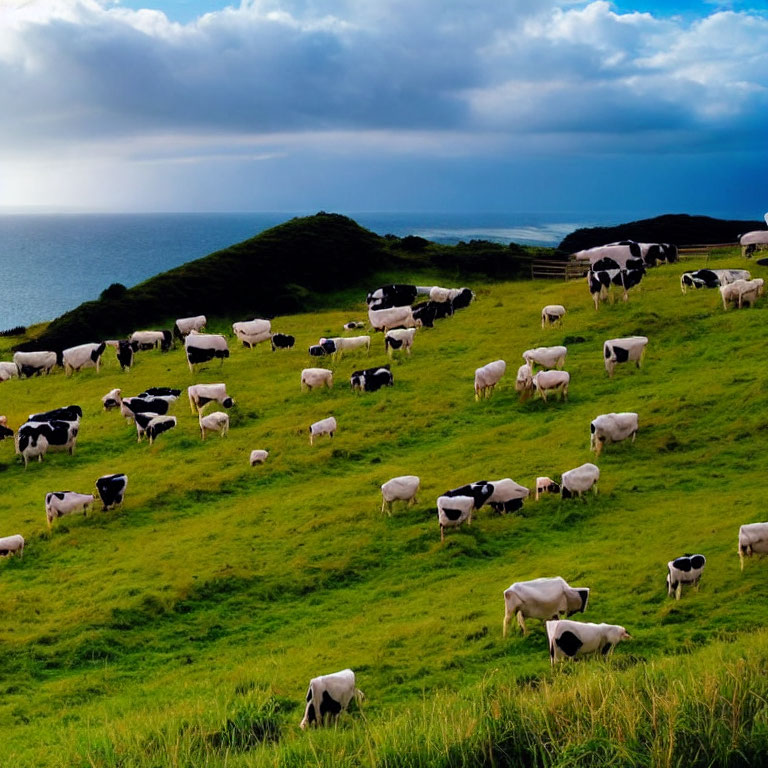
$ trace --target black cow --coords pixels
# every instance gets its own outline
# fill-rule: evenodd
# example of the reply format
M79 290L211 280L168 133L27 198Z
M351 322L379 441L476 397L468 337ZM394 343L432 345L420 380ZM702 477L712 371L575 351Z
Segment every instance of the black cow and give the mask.
M77 422L82 418L82 408L77 405L69 405L69 406L57 408L49 411L30 415L27 422L50 422L54 421Z
M332 340L328 339L321 344L313 345L309 347L309 352L310 356L317 356L330 355L336 353L336 345Z
M95 483L98 493L103 505L102 509L105 511L111 508L122 504L127 486L127 476L122 473L101 476Z
M272 350L292 348L295 343L295 336L280 333L276 333L271 335L271 344Z
M401 284L393 284L391 285L383 286L368 294L366 299L369 309L377 310L400 306L410 305L415 299L417 295L417 289L415 285Z
M492 483L483 480L474 482L445 492L442 495L447 497L466 496L473 498L474 502L474 508L479 509L486 503L494 491L494 487Z
M130 369L132 366L135 352L137 352L139 348L139 344L125 339L118 341L118 345L116 351L116 356L122 370Z
M704 287L709 288L716 288L720 286L720 278L713 270L707 269L700 269L693 271L684 273L681 277L681 283L686 287L697 289Z
M457 296L450 302L452 306L452 311L468 307L474 298L473 292L467 288L462 288Z
M14 433L12 429L9 428L4 425L0 425L0 440L7 438L13 437Z
M390 370L390 364L383 366L366 369L353 372L350 379L352 390L371 392L376 391L385 386L393 386L393 376Z

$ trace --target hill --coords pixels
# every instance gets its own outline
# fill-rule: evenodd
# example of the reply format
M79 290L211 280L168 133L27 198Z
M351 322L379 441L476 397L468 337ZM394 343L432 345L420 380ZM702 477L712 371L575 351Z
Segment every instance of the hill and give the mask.
M739 235L749 231L765 228L765 221L745 221L716 219L704 216L692 216L684 214L670 214L623 224L612 227L598 227L578 229L568 235L557 248L566 253L573 253L580 250L626 239L642 242L664 242L682 246L698 244L716 244L737 243Z
M111 356L101 371L0 384L1 411L15 428L32 412L76 401L85 410L76 455L51 454L25 471L7 441L0 443L2 535L22 533L29 542L23 558L0 562L3 755L7 765L129 767L568 765L757 765L768 755L766 563L754 559L740 573L735 543L739 524L764 520L765 476L760 459L768 446L768 363L758 351L766 345L768 301L751 310L723 312L716 292L679 293L679 264L654 268L628 302L593 308L583 283L471 281L478 300L457 315L417 334L412 357L393 361L394 387L357 397L346 384L353 369L385 362L380 336L369 358L356 353L334 363L335 389L301 394L298 381L308 344L365 314L362 294L327 297L333 308L279 317L274 324L297 337L297 348L279 353L232 346L232 358L190 375L181 351L140 353L134 369L122 374ZM589 461L589 421L601 412L638 410L641 428L635 443L607 447L600 459L600 493L583 499L527 501L520 513L500 517L484 508L472 524L439 538L433 500L444 490L469 481L509 476L526 485ZM513 581L554 574L592 590L585 620L623 624L633 635L609 658L551 670L542 624L531 620L529 636L502 639L503 591ZM229 437L200 440L196 419L182 400L173 407L179 425L150 448L116 412L102 412L100 397L114 386L131 395L153 385L181 386L223 380L236 400ZM368 699L334 729L306 734L297 731L309 678L349 666ZM531 346L566 343L572 383L568 402L519 404L512 382L522 351ZM42 509L45 492L64 489L89 491L98 476L119 470L130 477L125 509L59 520L48 534ZM671 601L663 588L667 561L685 552L703 552L708 560L700 590ZM610 380L603 369L602 339L641 333L651 338L643 369L621 367ZM419 473L423 488L417 506L381 516L379 485L394 475ZM508 361L507 376L489 401L473 401L473 369L497 357ZM340 424L336 437L309 448L306 425L332 413ZM540 329L539 309L548 302L568 307L563 329ZM713 256L708 266L741 266L736 249ZM251 468L246 460L253 447L271 451L267 465ZM211 321L211 331L227 332L232 314ZM22 339L0 339L2 355Z

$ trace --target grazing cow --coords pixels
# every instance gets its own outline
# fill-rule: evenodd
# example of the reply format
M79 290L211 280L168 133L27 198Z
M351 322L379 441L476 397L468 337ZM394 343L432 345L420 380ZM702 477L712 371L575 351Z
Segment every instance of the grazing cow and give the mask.
M65 370L65 373L68 377L72 373L88 367L95 367L98 374L100 367L101 358L106 348L106 342L92 343L80 345L63 350L62 355L62 359Z
M70 491L48 493L45 498L45 510L48 527L50 528L54 519L77 512L82 511L84 516L86 516L88 507L92 505L95 497L91 494L84 494Z
M369 321L372 328L376 331L387 331L399 327L417 327L421 323L415 319L411 306L396 306L394 307L378 310L368 309Z
M757 299L764 291L764 280L761 278L750 280L737 280L732 283L725 285L721 285L719 289L723 303L724 310L727 310L729 302L741 309L745 303L753 307Z
M37 352L16 352L13 356L13 361L16 365L18 369L20 377L30 377L34 375L41 375L43 372L47 374L57 365L57 356L55 352L49 351L41 351Z
M529 496L530 492L528 488L517 483L508 477L500 480L490 482L489 484L493 490L492 494L488 498L487 502L496 512L503 513L517 511L523 507L523 500Z
M7 417L3 415L4 416L0 416L0 441L7 438L13 437L14 433L12 429L8 428L7 423Z
M361 321L350 321L344 324L343 329L349 331L354 330L361 329L365 327L365 323Z
M417 287L413 285L403 284L394 284L378 288L367 295L366 301L370 309L375 310L379 310L409 305L414 301L417 295Z
M157 413L149 411L150 412L139 412L133 415L133 419L137 430L137 442L141 442L143 437L146 433L147 429L152 420L161 415Z
M306 697L306 707L304 716L300 724L302 731L309 725L321 726L330 720L336 721L340 713L347 710L349 704L353 698L358 702L364 697L362 692L355 687L355 675L351 669L346 669L338 672L313 678L310 682Z
M516 375L515 386L515 390L520 394L520 402L524 402L532 395L534 391L532 370L529 364L525 363L519 367Z
M23 553L25 542L24 538L19 534L17 534L0 538L0 556L8 556L18 554L20 558L23 557Z
M395 501L406 501L409 507L417 502L416 495L420 486L420 477L412 475L394 477L381 486L382 498L383 498L381 512L386 512L391 516L392 510L392 506Z
M308 355L318 357L328 355L332 355L336 352L336 347L333 341L325 339L320 344L312 345L308 348Z
M116 473L99 477L95 483L98 494L102 502L102 510L105 511L123 504L128 481L127 475L123 473Z
M235 322L232 326L235 336L242 341L243 345L252 349L254 345L271 338L271 321L262 319L255 319L250 321Z
M392 329L385 334L385 350L391 359L395 350L400 350L404 351L410 356L414 338L416 331L415 327L407 329Z
M180 318L176 320L173 331L176 338L182 339L188 335L193 331L200 334L206 326L207 320L205 315L198 316Z
M372 392L377 391L385 386L393 386L393 374L391 373L389 363L388 365L361 370L354 371L350 378L351 387L353 391L366 392Z
M451 290L437 286L432 286L429 291L428 297L431 302L442 303L447 303L451 301Z
M220 411L216 411L204 416L201 409L198 414L202 440L204 440L207 432L219 432L221 438L228 434L230 421L229 415Z
M429 328L434 327L434 321L440 319L452 316L454 312L452 302L443 302L428 301L413 305L412 310L412 314L417 326L421 326Z
M562 326L562 321L563 317L566 313L566 308L562 305L545 305L541 311L541 327L544 328L547 326L551 327L555 325Z
M490 397L496 385L500 380L504 374L506 369L506 362L503 360L496 360L476 369L474 381L475 399L486 398Z
M600 474L599 468L595 465L591 463L586 463L576 468L563 473L561 479L561 498L565 499L578 496L592 488L596 495L598 491L597 485Z
M587 274L587 282L597 311L600 300L608 300L611 285L620 286L623 290L623 300L628 301L628 290L639 284L645 273L644 266L632 269L591 269Z
M549 645L550 658L553 665L560 659L565 658L575 659L586 655L599 653L606 657L611 654L614 648L620 641L631 638L623 626L602 623L598 624L561 619L546 621L546 627Z
M211 402L218 402L224 407L228 409L233 406L235 401L226 393L226 383L217 383L215 384L202 384L192 385L187 388L190 405L191 411L193 414L197 408L198 412L207 404Z
M116 354L117 360L123 371L132 367L135 352L138 351L138 343L127 340L119 340L117 343Z
M121 389L115 388L102 397L102 401L104 410L109 410L120 407L122 403Z
M153 398L164 399L170 404L177 400L181 393L181 389L166 387L149 387L138 395L139 398Z
M151 419L146 427L145 431L149 439L149 444L152 445L155 439L161 434L175 427L177 423L176 417L164 415L158 415Z
M738 541L738 551L740 559L740 565L742 572L744 568L744 557L750 557L754 554L764 555L768 553L768 522L741 525L739 530Z
M61 421L72 422L79 424L82 414L82 408L77 405L69 405L69 406L53 409L49 411L34 414L30 414L28 418L28 422L44 422Z
M15 362L0 362L0 383L14 377L19 377L19 369Z
M332 439L337 428L337 423L335 418L331 416L311 424L309 428L310 441L310 445L313 445L315 437L321 436L327 434Z
M563 401L567 400L568 389L570 380L570 373L560 370L546 370L539 372L532 377L531 381L534 390L541 398L545 403L549 393L557 393L559 392Z
M739 279L750 280L751 276L747 270L735 269L701 269L682 273L680 280L681 290L685 295L688 288L698 289L703 288L715 288L732 283Z
M561 576L552 578L539 578L527 581L514 583L504 591L505 613L503 623L503 636L506 637L509 623L514 615L524 636L528 633L524 619L533 618L547 620L556 620L562 615L570 616L586 610L590 591L590 588L571 588Z
M442 495L437 500L438 517L440 528L440 532L441 542L444 541L444 530L448 527L458 527L465 521L471 525L471 516L474 508L475 500L470 496L456 495L458 496L450 496Z
M462 288L458 289L451 289L450 296L451 294L451 309L454 311L468 307L475 297L474 293L468 288Z
M369 335L363 335L354 337L343 337L321 338L318 343L324 350L326 354L331 354L334 359L341 358L344 351L351 351L357 349L365 349L369 354L371 340Z
M614 372L615 367L618 363L635 362L637 368L640 368L643 357L645 353L645 349L648 342L648 338L643 336L634 336L632 337L621 338L606 340L604 343L603 353L605 362L605 367L610 377L612 377Z
M631 437L634 443L638 427L638 414L631 412L600 414L590 424L590 447L598 458L605 443L617 443Z
M167 399L154 397L129 397L121 399L120 408L121 414L129 421L135 421L137 414L143 414L164 415L168 412L170 405Z
M270 338L271 342L271 347L273 352L278 349L284 349L293 348L295 344L295 336L281 333L273 333Z
M301 391L309 391L315 388L322 387L333 388L333 371L322 368L304 368L301 373Z
M668 571L666 579L668 594L670 597L674 596L678 601L680 598L683 584L692 584L698 592L699 584L703 569L706 563L706 558L700 554L692 555L686 554L685 556L676 558L668 563Z
M193 366L211 361L215 358L219 358L221 362L230 355L226 340L224 336L216 334L189 334L185 340L185 349L190 372L193 372Z
M537 477L536 481L535 496L535 500L538 501L541 494L546 493L555 493L559 494L561 491L561 486L548 477Z
M171 330L152 330L150 331L136 331L129 337L129 341L138 345L138 349L143 351L157 348L159 346L162 352L166 352L170 350L173 344L173 336Z
M483 480L461 486L443 493L444 497L466 496L473 499L473 509L478 510L487 503L494 492L494 488L492 484L487 481Z
M21 455L26 469L30 458L37 458L40 463L43 455L50 449L57 450L66 450L72 455L75 449L76 441L79 430L79 424L67 421L54 420L49 422L27 422L17 429L16 439L16 453Z
M589 261L591 270L600 271L617 269L624 270L639 268L643 266L643 261L640 246L632 241L623 241L619 243L614 243L583 250L572 254L572 258L581 261Z
M567 348L564 346L552 346L550 347L543 347L527 350L523 353L523 357L533 371L537 364L543 368L547 369L551 369L555 368L562 369L567 353Z
M263 464L267 459L269 454L268 451L261 449L256 449L251 451L250 455L249 460L251 466L255 466L257 464Z

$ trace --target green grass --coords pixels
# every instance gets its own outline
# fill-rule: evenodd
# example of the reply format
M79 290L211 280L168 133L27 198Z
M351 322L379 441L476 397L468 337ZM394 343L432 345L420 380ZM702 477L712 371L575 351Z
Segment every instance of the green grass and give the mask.
M755 560L740 573L735 543L739 524L763 520L768 420L767 307L723 313L717 292L679 293L679 273L693 262L653 269L630 300L594 311L583 281L475 285L476 303L417 336L412 357L393 361L394 388L357 397L348 387L350 371L385 361L380 335L370 356L354 353L335 364L335 389L301 394L298 373L310 364L305 347L365 314L363 302L343 295L339 310L277 318L272 327L296 335L297 348L272 354L266 344L251 352L232 343L232 358L190 375L181 351L139 353L134 370L121 374L110 349L102 371L2 383L0 409L14 429L33 411L77 402L85 411L76 455L53 453L24 471L9 442L0 443L0 535L22 533L28 542L24 557L0 563L3 762L15 766L466 765L747 764L766 752L766 564ZM636 444L609 445L600 458L600 494L580 500L527 502L520 515L497 516L484 508L473 524L440 538L433 501L444 490L465 482L509 476L526 485L589 461L589 421L599 413L625 410L641 414ZM550 669L542 624L531 620L529 636L502 639L503 591L512 581L549 575L592 588L586 620L624 624L635 639L620 645L612 659ZM225 381L236 400L229 437L202 440L184 398L172 408L180 424L150 447L117 414L102 412L100 397L115 385L132 395L149 386ZM518 402L512 383L523 350L569 337L571 384L568 403ZM326 732L303 734L297 728L308 678L347 667L354 669L367 701ZM130 476L125 509L58 520L47 533L43 497L50 490L91 491L96 477L119 470ZM686 592L678 604L665 596L665 562L685 552L703 552L708 560L700 592ZM650 339L643 369L620 366L609 380L602 363L603 339L641 333ZM423 478L419 504L380 515L380 483L406 472ZM498 357L507 360L507 374L490 401L473 401L473 369ZM308 423L332 414L340 423L336 438L308 446ZM563 329L541 330L539 312L545 303L563 303L568 309ZM712 266L742 266L735 250L709 260ZM264 467L247 466L253 447L271 451ZM1 338L2 359L17 339ZM231 320L219 320L209 329L226 331Z

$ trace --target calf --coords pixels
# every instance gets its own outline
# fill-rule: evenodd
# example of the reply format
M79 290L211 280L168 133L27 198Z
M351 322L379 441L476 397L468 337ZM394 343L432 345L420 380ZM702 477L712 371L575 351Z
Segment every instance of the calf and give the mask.
M136 331L129 337L129 341L136 344L138 350L148 350L160 347L161 351L166 352L170 350L173 345L173 336L171 330L153 330L149 331Z
M336 721L340 713L347 710L349 704L353 698L359 702L363 697L362 692L355 687L355 675L351 669L346 669L339 672L314 678L310 682L306 697L306 707L304 716L300 724L302 730L312 725L322 725L331 720Z
M30 377L34 375L48 374L57 364L57 356L55 352L49 351L41 351L37 352L16 352L13 356L13 361L16 365L19 372L19 377Z
M692 584L698 592L699 584L703 569L706 563L706 558L700 554L679 557L668 563L668 571L666 579L668 594L670 597L674 596L678 601L680 598L683 584Z
M269 454L268 451L261 449L256 449L251 451L250 455L249 460L251 466L255 466L257 464L263 464L267 459Z
M50 528L55 518L81 511L85 517L88 508L93 502L95 497L91 494L85 494L69 491L47 493L45 500L45 510L48 527Z
M211 402L218 402L224 407L228 409L233 406L235 401L226 393L226 383L218 383L214 384L199 384L190 386L187 388L191 411L193 414L197 408L198 412L207 404Z
M615 443L620 442L631 437L634 442L638 428L638 414L631 412L601 414L590 423L590 447L598 458L605 443Z
M226 340L223 335L211 334L189 334L185 340L185 349L190 372L193 372L193 366L205 363L217 358L223 363L223 360L230 355Z
M534 390L541 398L545 403L547 400L548 393L560 393L562 401L567 400L568 389L570 380L570 375L568 372L559 370L547 370L538 372L531 380Z
M740 559L740 565L742 572L744 568L744 557L750 557L754 554L764 555L768 553L768 522L760 522L762 523L745 524L740 527L738 537L738 552Z
M448 527L457 527L466 521L470 526L472 513L474 508L475 500L470 496L457 495L455 496L449 496L443 495L437 499L438 521L439 519L441 543L444 539L444 530Z
M570 616L586 610L590 591L589 588L571 588L561 576L552 578L539 578L527 581L514 583L504 591L505 613L503 623L503 636L506 638L508 626L514 615L524 636L528 633L524 619L533 618L547 620L556 620L562 615Z
M365 327L365 323L360 321L350 321L344 324L343 329L349 331L354 330L361 329Z
M335 418L331 416L314 423L309 427L310 445L313 445L315 437L321 436L327 434L332 439L337 428L337 423Z
M637 368L641 367L642 359L645 353L645 349L648 342L648 338L643 336L634 336L623 338L611 339L604 342L603 352L605 363L605 367L610 377L612 377L617 364L628 362L635 362Z
M123 503L128 481L127 475L123 473L117 473L99 477L95 483L98 494L102 502L102 510L105 511L119 506Z
M192 332L200 333L206 327L207 321L205 314L197 316L176 319L173 331L175 336L180 339L184 338Z
M301 375L301 391L308 391L320 387L332 388L333 384L333 373L331 370L322 368L307 368L302 370Z
M555 493L559 494L561 491L560 485L556 483L548 477L537 477L536 481L535 496L535 500L539 500L540 495L544 493Z
M233 331L236 337L242 341L243 345L252 349L254 345L271 338L271 322L263 319L256 319L249 321L237 322L232 325Z
M562 319L566 312L564 305L545 305L541 311L541 327L545 329L545 326L551 327L555 325L562 326Z
M295 344L295 336L279 333L275 333L270 336L272 352L278 349L284 349L293 348Z
M390 370L389 364L384 366L355 371L351 374L350 381L352 390L360 392L374 392L386 386L393 386L393 376Z
M565 499L578 496L592 488L596 495L598 491L597 484L600 474L599 468L595 465L590 463L586 463L576 468L563 473L561 480L561 498Z
M546 621L546 627L549 644L550 661L554 665L559 659L566 658L575 659L591 654L599 653L606 657L611 654L615 646L623 639L632 639L623 626L607 624L582 623L565 619Z
M490 397L493 390L504 374L506 369L506 362L503 360L497 360L476 369L474 382L475 398L477 400Z
M386 512L391 516L392 510L392 506L395 501L405 501L410 506L417 502L416 495L420 486L420 477L412 475L394 477L381 486L382 498L383 498L381 512Z
M84 344L63 350L62 355L62 359L65 370L65 373L68 377L72 373L88 367L95 367L98 374L100 367L101 358L106 348L106 342L96 343Z
M16 439L16 453L22 456L26 468L30 458L37 458L40 463L43 455L50 449L55 450L67 450L70 455L74 454L79 427L79 423L66 421L55 420L48 422L26 422L17 430Z
M391 359L395 350L401 350L405 352L410 356L413 342L416 330L414 327L407 329L393 329L387 332L385 336L385 350Z
M523 353L523 358L533 371L537 364L543 368L548 369L562 369L567 353L567 348L564 346L554 346L550 347L543 347L527 350Z
M206 432L219 432L221 438L228 434L230 421L229 415L220 411L213 412L203 417L202 410L199 413L199 424L203 441L206 436Z
M24 538L19 534L17 534L0 538L0 556L10 556L16 554L18 554L20 558L23 557L23 553L25 542Z

